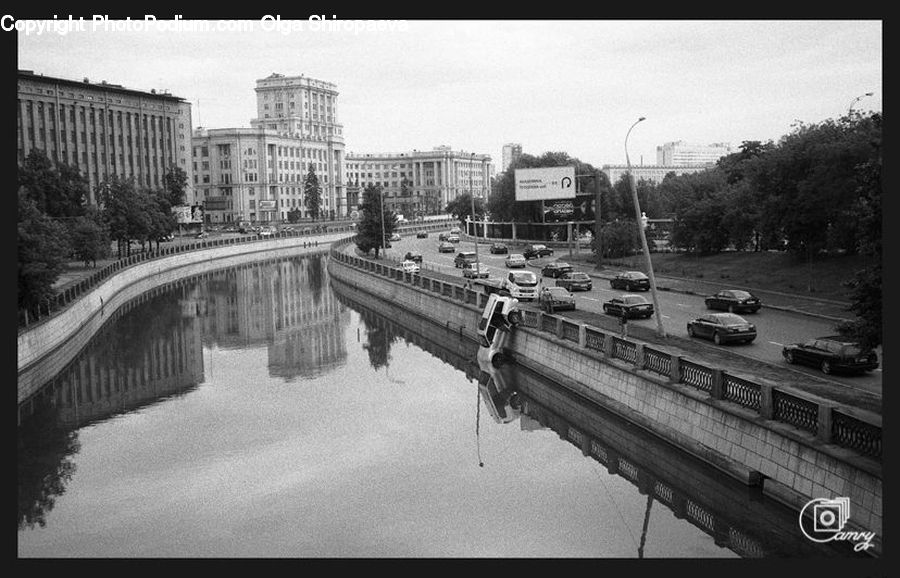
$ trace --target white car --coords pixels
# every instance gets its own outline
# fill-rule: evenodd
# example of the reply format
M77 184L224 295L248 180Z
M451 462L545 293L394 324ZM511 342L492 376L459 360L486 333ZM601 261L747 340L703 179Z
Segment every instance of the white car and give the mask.
M400 268L406 273L419 273L420 269L419 265L415 262L410 260L406 260L401 263Z
M474 263L469 266L463 269L463 276L466 278L489 278L489 270L484 264L478 263Z
M522 268L526 267L527 263L525 258L522 254L518 253L513 253L506 256L505 263L507 268Z

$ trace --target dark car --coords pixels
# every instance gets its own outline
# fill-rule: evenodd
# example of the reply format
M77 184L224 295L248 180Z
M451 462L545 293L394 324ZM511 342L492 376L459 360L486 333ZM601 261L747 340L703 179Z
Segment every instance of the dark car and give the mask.
M546 286L541 289L538 298L539 305L542 310L552 314L558 310L575 310L575 298L569 291L561 287L552 287Z
M450 233L442 232L439 234L438 240L441 241L446 241L448 238Z
M649 302L643 296L632 294L627 294L613 298L606 302L602 306L604 313L617 316L623 316L626 318L650 318L654 312L653 304Z
M476 256L475 252L471 251L461 251L455 256L454 263L455 267L460 268L467 268L471 264L476 262Z
M523 254L526 259L531 259L549 256L553 256L553 250L545 245L541 244L533 244L528 246L524 249Z
M417 264L421 264L423 259L421 253L413 252L406 252L404 259L416 262Z
M705 302L707 308L724 310L733 313L747 312L752 313L756 313L761 308L762 304L760 300L755 296L748 292L743 290L722 290L713 295L706 297Z
M544 265L541 271L541 276L557 278L561 276L562 274L571 272L575 269L570 264L563 262L557 262Z
M754 325L738 315L731 313L714 313L703 315L687 323L687 332L692 337L699 337L713 340L717 345L735 341L749 343L757 337L757 331Z
M456 252L456 246L448 241L442 241L437 248L440 253Z
M624 271L616 274L610 281L610 286L614 289L621 289L627 291L643 290L647 292L650 288L649 276L639 271Z
M509 250L507 244L497 242L492 244L490 248L490 254L507 254Z
M556 286L563 287L570 291L581 290L590 291L592 288L592 280L590 276L583 272L572 271L561 274L556 281Z
M428 231L420 230L422 231L418 231L416 235L417 238L428 238L429 234Z
M839 336L829 336L812 339L804 343L789 344L783 347L782 355L789 364L802 364L820 368L823 373L828 374L835 372L860 373L878 368L879 364L877 353L873 350L865 348L856 343Z

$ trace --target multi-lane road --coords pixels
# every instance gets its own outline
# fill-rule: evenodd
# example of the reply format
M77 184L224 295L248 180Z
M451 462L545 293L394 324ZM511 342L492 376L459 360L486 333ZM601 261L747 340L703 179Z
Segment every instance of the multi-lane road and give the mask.
M764 307L759 313L742 315L757 326L758 338L750 344L733 344L718 346L710 342L700 341L711 348L725 347L731 352L769 363L850 388L858 389L880 395L882 386L882 373L880 369L861 375L824 375L818 369L787 364L782 357L782 348L785 344L805 341L811 338L834 334L834 322L805 314L768 308ZM703 296L658 290L657 295L664 329L667 334L687 337L686 322L707 312ZM423 270L433 270L462 278L462 271L453 265L454 253L439 253L437 249L439 242L437 233L431 232L427 238L419 239L414 235L405 235L387 251L387 257L401 260L408 250L423 254ZM575 292L577 310L602 313L602 303L625 291L611 289L608 280L586 271L594 277L593 290ZM490 243L478 242L479 261L489 268L492 277L502 277L507 271L504 262L506 255L489 253ZM555 285L555 278L540 277L540 267L549 260L565 260L565 255L559 255L529 262L528 268L536 273L544 284ZM633 320L628 323L643 325L655 330L657 322L655 317L647 320ZM475 251L475 242L461 241L456 250ZM512 246L512 252L521 252L521 246ZM643 294L652 302L650 292ZM537 307L533 303L524 307Z

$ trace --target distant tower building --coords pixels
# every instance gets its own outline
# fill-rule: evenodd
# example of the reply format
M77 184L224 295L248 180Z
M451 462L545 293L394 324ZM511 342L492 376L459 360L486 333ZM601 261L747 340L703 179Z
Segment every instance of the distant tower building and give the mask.
M715 143L708 145L698 145L688 144L682 141L673 141L657 147L657 165L664 166L702 166L714 164L722 157L731 154L735 151L730 143Z
M517 143L508 143L503 146L502 151L502 171L505 172L509 167L512 164L517 160L522 153L522 145Z
M175 166L184 170L188 177L185 202L192 204L194 196L190 161L192 124L190 103L164 91L144 91L131 89L104 81L92 83L86 78L81 81L45 76L26 70L19 70L17 92L17 158L20 164L33 149L43 150L49 159L78 168L88 180L90 187L88 204L96 204L95 187L115 176L134 179L137 186L148 188L163 188L165 174Z

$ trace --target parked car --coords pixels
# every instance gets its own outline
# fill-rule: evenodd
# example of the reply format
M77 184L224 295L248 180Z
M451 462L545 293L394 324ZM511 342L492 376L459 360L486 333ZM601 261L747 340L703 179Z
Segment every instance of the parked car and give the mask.
M480 263L472 263L463 268L463 276L467 278L489 278L489 270L484 264Z
M505 264L507 268L522 268L526 267L527 263L525 258L522 254L516 253L512 253L507 256L505 260Z
M541 275L545 277L550 277L557 278L566 273L573 271L574 269L570 264L563 262L556 262L554 263L548 263L544 265L541 271Z
M422 230L421 230L417 232L416 237L419 238L428 238L429 234L428 231Z
M163 236L158 239L159 242L169 242L174 241L174 234L170 233L171 234L165 235Z
M561 274L556 281L556 286L563 287L570 291L581 290L590 291L592 288L592 278L584 272L571 271Z
M508 247L505 243L496 242L491 245L490 250L490 254L507 254L509 251Z
M624 271L616 274L610 281L611 288L616 289L621 289L627 291L631 291L640 290L649 291L650 287L649 277L645 274L639 271Z
M782 355L788 363L809 365L820 369L823 373L828 374L835 372L860 373L873 370L879 367L878 354L873 350L864 348L858 344L840 336L827 336L812 339L804 343L787 344L783 348Z
M526 259L531 259L549 256L553 256L553 250L545 245L541 244L530 244L532 245L527 245L523 252L523 254Z
M731 313L714 313L703 315L686 323L689 336L710 339L714 341L717 345L734 341L749 343L757 337L757 331L754 325L738 315Z
M755 296L748 292L743 290L722 290L713 295L706 297L705 302L707 308L724 310L734 313L746 312L755 313L761 308L762 304L760 300Z
M389 241L394 242L400 241L403 239L402 238L399 233L393 233L389 239Z
M477 257L475 252L471 251L461 251L456 254L454 261L455 268L465 268L470 264L475 262Z
M438 251L441 253L447 253L456 251L455 245L447 241L439 242Z
M199 239L204 239L208 237L209 235L206 231L202 231L195 234L194 238Z
M265 226L267 227L263 227L259 230L258 235L262 237L270 237L274 235L275 231L273 227Z
M406 260L413 261L421 265L423 258L421 253L415 252L407 252L404 258Z
M542 310L552 314L558 310L575 310L575 298L569 291L562 287L546 286L541 289L538 298L539 305Z
M653 304L649 302L643 296L634 294L625 294L611 299L605 302L602 306L604 313L617 316L623 316L629 319L634 318L650 318L654 312Z
M457 245L460 241L460 237L457 235L452 234L448 236L447 240L452 243L457 243Z
M404 260L401 264L401 269L406 273L419 273L420 269L419 265L415 262L411 260Z

